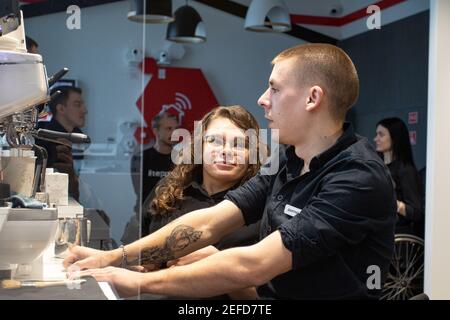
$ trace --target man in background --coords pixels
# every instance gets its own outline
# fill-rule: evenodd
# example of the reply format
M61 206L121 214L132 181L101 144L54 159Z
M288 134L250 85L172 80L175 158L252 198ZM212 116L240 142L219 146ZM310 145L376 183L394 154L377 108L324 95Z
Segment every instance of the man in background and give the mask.
M166 111L160 111L152 120L152 129L155 139L153 146L133 156L131 162L132 181L135 192L137 196L137 201L134 210L136 214L132 216L130 220L127 224L123 235L121 241L126 244L139 239L140 221L140 217L141 207L159 180L168 175L173 166L171 158L172 148L174 144L171 140L172 133L178 126L178 118ZM143 158L141 163L141 157Z
M38 44L35 40L30 37L26 36L26 46L28 53L37 54L39 53L38 48Z
M139 179L133 179L133 185L136 193L142 204L160 179L166 176L173 167L171 156L172 148L174 143L171 140L171 136L173 132L178 126L178 121L176 116L164 111L160 111L152 120L152 129L155 139L154 145L142 152L143 159L142 164L142 184L139 184ZM137 172L141 172L141 153L134 155L131 162L131 170L133 173ZM142 197L140 197L141 191L142 187Z
M80 128L84 126L85 122L85 118L87 111L82 95L82 91L79 87L62 86L53 89L52 93L58 90L62 92L48 104L52 115L51 121L43 121L38 123L38 128L67 133L82 133ZM45 148L48 154L48 158L47 167L56 169L58 172L67 173L69 177L69 195L79 201L79 196L78 177L74 169L71 143L67 140L63 139L58 139L59 143L55 143L43 140L37 139L37 144Z

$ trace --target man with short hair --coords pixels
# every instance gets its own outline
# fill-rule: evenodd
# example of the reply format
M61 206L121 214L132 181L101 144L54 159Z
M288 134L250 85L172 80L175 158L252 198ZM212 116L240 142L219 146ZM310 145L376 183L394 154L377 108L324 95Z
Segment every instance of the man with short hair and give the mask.
M284 51L275 58L268 88L257 102L263 107L270 128L279 130L280 142L290 145L281 159L278 173L271 176L259 174L237 189L230 191L224 201L211 208L193 211L152 234L125 247L106 252L94 251L74 246L64 263L81 269L100 268L82 271L73 275L93 275L98 281L110 281L123 296L148 293L192 297L207 297L255 286L261 298L300 299L374 299L379 297L393 251L396 202L393 187L388 170L367 139L357 136L349 123L345 123L345 115L358 98L359 82L356 70L350 58L339 48L326 44L304 44ZM154 272L142 273L107 266L120 266L142 257L140 263L159 266L213 243L225 235L245 224L250 224L261 218L260 242L252 246L228 249L192 263Z
M131 163L132 163L132 172L142 172L142 195L141 202L144 202L145 200L159 180L167 175L173 166L171 158L171 154L174 143L171 139L172 134L175 129L178 128L178 121L176 116L164 111L160 111L152 120L152 129L155 139L153 146L143 151L142 171L140 170L141 164L141 158L139 154L133 156ZM133 184L137 195L139 196L141 192L141 186L138 179L133 179Z
M68 86L62 86L52 89L52 94L58 90L61 92L56 98L49 103L49 107L52 115L51 121L44 121L38 122L38 128L67 133L82 133L80 128L84 126L87 112L86 106L82 95L82 91L80 88ZM47 150L48 156L47 166L56 169L60 172L69 174L69 195L78 200L79 198L78 178L74 170L71 144L68 140L62 139L58 139L63 143L59 144L43 140L37 138L37 144L43 147Z
M172 133L178 126L178 120L176 116L166 111L161 111L153 118L151 123L152 129L155 139L153 146L147 149L142 152L143 160L141 164L141 154L136 154L132 157L131 164L132 182L137 198L136 204L134 209L135 213L130 219L126 226L123 234L121 238L122 243L127 244L139 239L141 223L140 215L141 207L149 196L151 192L159 181L168 174L173 167L171 156L172 148L174 144L171 140Z

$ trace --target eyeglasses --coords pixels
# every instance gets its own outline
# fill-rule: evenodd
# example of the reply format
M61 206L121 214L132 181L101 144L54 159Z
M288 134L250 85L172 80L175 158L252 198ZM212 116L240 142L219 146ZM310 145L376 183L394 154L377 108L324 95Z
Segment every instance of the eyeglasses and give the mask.
M240 137L236 137L231 139L227 139L223 136L219 135L206 135L204 138L205 143L214 148L225 148L227 143L229 147L229 148L233 150L234 151L246 151L248 148L248 142L246 138Z

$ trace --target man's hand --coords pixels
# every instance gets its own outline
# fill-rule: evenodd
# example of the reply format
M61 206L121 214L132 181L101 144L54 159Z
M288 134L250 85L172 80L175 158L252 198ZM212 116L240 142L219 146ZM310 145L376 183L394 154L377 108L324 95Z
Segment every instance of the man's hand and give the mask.
M111 267L99 269L93 269L81 271L74 272L69 274L69 279L77 279L81 277L88 276L92 276L98 281L103 281L107 282L114 287L118 294L122 297L129 297L136 296L140 293L143 280L145 273L136 272L121 268Z
M97 268L102 268L111 265L116 261L115 256L112 251L106 251L98 250L90 248L73 245L69 247L67 257L63 261L63 266L70 271L73 270L79 270Z

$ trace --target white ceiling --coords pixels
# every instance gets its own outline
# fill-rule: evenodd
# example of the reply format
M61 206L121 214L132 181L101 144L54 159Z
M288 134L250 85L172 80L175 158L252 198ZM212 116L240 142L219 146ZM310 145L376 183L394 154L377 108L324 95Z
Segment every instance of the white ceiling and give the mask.
M378 3L381 0L284 0L289 10L290 14L295 15L303 15L339 18L368 7L370 5ZM408 0L383 10L381 16L381 26L385 25L429 9L429 0ZM302 26L312 30L337 39L342 40L368 31L366 23L367 18L362 18L339 27L307 24L302 24ZM249 7L253 0L229 0ZM334 8L341 8L340 14L332 15L330 11ZM30 1L46 1L44 0L27 0Z
M343 11L340 16L344 16L347 14L368 6L373 3L379 1L369 0L284 0L292 15L293 14L311 15L324 16L330 16L329 13L331 9L337 5L342 7ZM249 6L252 0L231 0L244 5Z
M376 3L380 0L284 0L291 14L327 17L342 17L369 6ZM429 0L409 0L382 10L381 19L382 26L390 23L429 9ZM360 19L340 27L302 24L302 26L329 36L342 40L364 32L368 31L366 24L366 19ZM335 15L330 14L331 9L337 6L342 9L341 14ZM251 4L252 0L231 0L237 3L248 6Z

